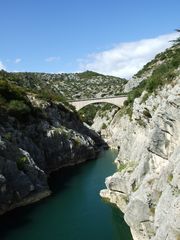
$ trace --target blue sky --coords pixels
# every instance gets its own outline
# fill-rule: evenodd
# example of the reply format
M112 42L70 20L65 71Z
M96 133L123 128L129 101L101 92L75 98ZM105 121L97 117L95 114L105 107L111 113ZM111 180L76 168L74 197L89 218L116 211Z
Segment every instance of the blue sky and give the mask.
M175 28L180 28L180 13L179 15L180 4L180 0L90 0L4 0L0 0L1 8L0 63L0 68L4 68L8 71L27 71L50 72L71 72L89 69L110 74L130 77L133 73L158 52L169 46L168 40L177 36L172 34ZM132 64L136 62L136 56L130 56L134 49L139 48L140 44L144 44L144 48L149 47L148 51L143 51L137 56L142 56L138 66L131 65L131 71L128 71L127 61L131 60ZM158 39L158 48L155 41L153 41ZM123 52L123 58L119 57ZM153 49L150 48L154 45Z

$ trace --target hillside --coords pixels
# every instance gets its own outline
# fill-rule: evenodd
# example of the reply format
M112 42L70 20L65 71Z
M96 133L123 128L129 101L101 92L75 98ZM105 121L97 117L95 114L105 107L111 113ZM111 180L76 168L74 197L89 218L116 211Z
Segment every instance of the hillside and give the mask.
M0 79L6 78L18 85L22 86L22 87L30 89L34 91L48 91L54 94L59 95L63 95L67 99L76 99L91 98L109 96L113 96L121 94L124 86L127 81L118 77L108 76L89 71L83 72L84 73L60 74L34 73L8 73L4 71L0 71Z
M51 193L48 184L48 177L50 173L63 167L75 165L84 161L96 158L99 152L103 146L107 146L101 138L96 133L85 126L80 119L77 113L61 96L52 94L45 91L35 92L30 89L15 84L11 74L11 79L5 76L0 80L0 215L14 208L32 203L41 199L47 196ZM6 75L6 72L1 72Z

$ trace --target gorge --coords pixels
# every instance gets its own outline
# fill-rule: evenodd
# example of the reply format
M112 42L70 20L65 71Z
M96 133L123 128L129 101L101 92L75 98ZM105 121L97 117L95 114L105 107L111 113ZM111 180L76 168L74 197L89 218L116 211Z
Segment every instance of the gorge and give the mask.
M97 160L84 163L77 166L65 168L53 174L50 178L49 183L52 194L51 196L35 204L19 209L13 211L0 218L0 225L1 239L6 240L17 240L23 238L25 235L27 240L31 240L33 236L33 240L44 239L65 240L88 239L86 240L95 239L132 240L129 229L123 219L123 216L116 207L111 206L104 203L99 196L99 192L104 186L104 179L108 174L112 174L115 169L115 165L111 163L117 155L117 151L107 150L100 154Z
M180 124L180 44L176 43L164 52L159 54L129 81L118 78L113 78L113 85L110 81L111 77L88 72L82 74L62 75L55 76L39 74L7 73L2 71L1 89L1 124L0 129L1 133L0 150L0 210L1 214L14 208L40 199L50 194L47 178L49 174L63 167L71 166L88 160L95 159L102 148L110 146L119 150L118 155L115 161L117 166L116 173L106 179L106 189L102 190L103 186L96 188L96 195L100 191L101 197L116 205L124 214L124 218L130 229L134 240L180 240L180 152L179 148L180 136L179 128ZM107 96L118 95L118 92L127 94L127 99L121 109L114 107L104 106L84 109L78 113L63 99L60 78L65 88L73 89L67 83L76 77L79 84L79 93L72 91L72 96L80 97L82 90L83 96L92 97ZM88 202L91 196L88 190L92 187L87 181L87 191L83 188ZM93 164L88 176L99 164L99 160L96 162L88 162L86 166ZM82 123L82 119L93 123L91 128ZM99 171L104 171L101 159L101 165L95 172L96 177ZM116 239L107 234L102 239ZM106 81L106 89L102 90L102 81ZM108 171L102 176L105 177L113 173ZM96 82L96 88L89 87ZM103 212L99 213L103 219ZM88 92L84 91L87 85ZM77 187L82 185L78 182ZM121 239L122 235L116 238ZM79 196L78 201L82 201ZM53 80L56 84L52 85ZM71 211L75 211L74 207Z

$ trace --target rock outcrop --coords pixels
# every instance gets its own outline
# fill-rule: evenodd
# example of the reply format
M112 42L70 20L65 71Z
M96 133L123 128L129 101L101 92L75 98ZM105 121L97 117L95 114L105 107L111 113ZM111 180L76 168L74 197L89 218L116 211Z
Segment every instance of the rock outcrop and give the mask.
M2 110L0 112L0 214L19 206L25 205L39 200L49 195L50 191L47 181L47 177L51 172L63 167L73 165L92 159L96 158L97 154L104 143L101 139L98 134L86 127L80 120L77 114L71 110L67 109L63 104L50 102L38 99L33 95L29 94L29 99L34 108L35 112L27 117L19 119L13 116L10 116L6 111Z
M134 240L180 240L180 77L179 67L176 71L176 76L170 84L166 84L154 93L147 95L146 90L139 97L134 100L132 116L124 115L119 111L114 117L107 129L112 146L120 147L118 156L116 160L118 170L114 175L107 178L105 183L107 188L99 193L103 198L107 198L118 206L124 214L125 220L130 227Z

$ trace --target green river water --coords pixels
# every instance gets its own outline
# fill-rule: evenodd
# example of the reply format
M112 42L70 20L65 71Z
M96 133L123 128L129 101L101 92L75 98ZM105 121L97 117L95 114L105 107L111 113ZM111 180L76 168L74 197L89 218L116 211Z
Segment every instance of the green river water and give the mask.
M115 170L115 165L112 163L116 156L116 151L108 150L100 154L97 160L90 161L77 166L61 169L59 172L52 175L49 181L50 186L53 193L51 196L35 204L25 207L16 209L0 218L0 239L3 240L82 240L132 240L129 228L124 221L122 213L115 207L109 204L103 202L99 195L99 191L105 187L104 183L105 177L111 175Z

